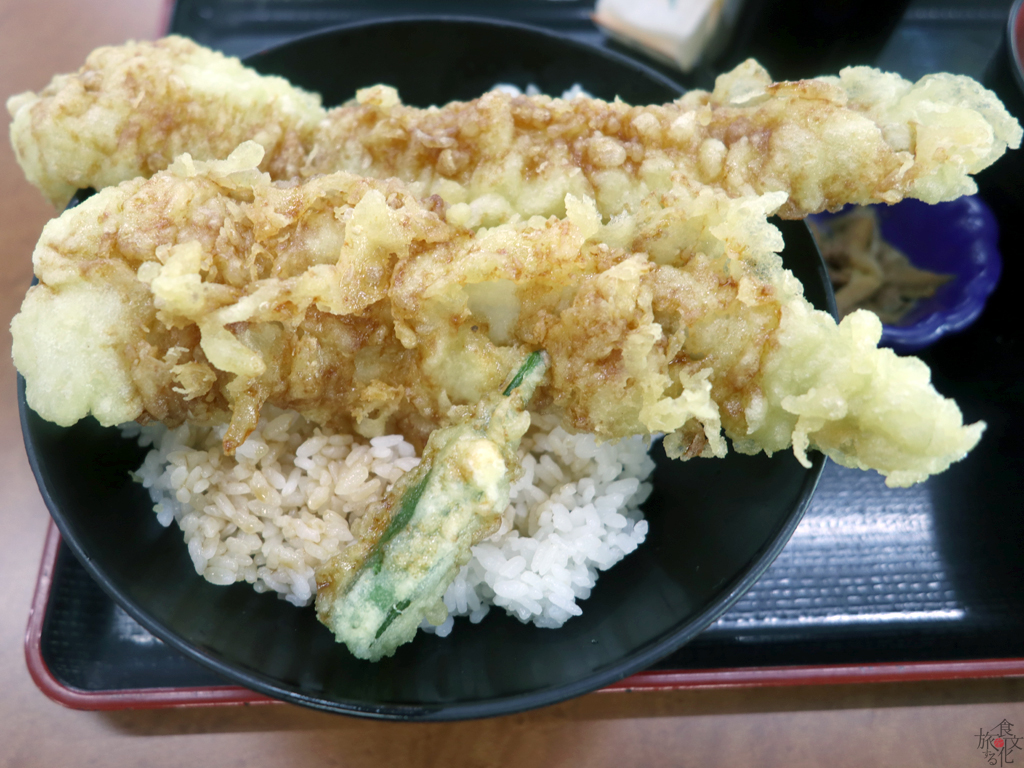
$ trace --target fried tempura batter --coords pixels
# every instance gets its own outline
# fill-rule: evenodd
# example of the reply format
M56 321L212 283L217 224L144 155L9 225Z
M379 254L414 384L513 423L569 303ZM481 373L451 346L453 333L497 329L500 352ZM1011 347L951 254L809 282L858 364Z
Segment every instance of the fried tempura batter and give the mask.
M16 156L30 182L37 186L56 208L63 208L77 189L91 187L97 189L165 169L175 157L187 151L202 159L223 159L244 140L256 140L266 151L264 168L280 179L296 176L312 144L314 130L324 114L319 96L295 88L281 78L260 76L240 62L175 35L155 42L142 42L96 49L77 73L57 76L39 95L28 92L10 98L6 104L12 117L11 137Z
M357 101L325 113L314 97L179 37L97 50L77 74L57 77L39 96L29 93L11 98L12 140L26 174L57 207L65 204L76 187L100 188L165 168L178 153L188 152L197 160L222 159L243 140L254 139L267 150L263 166L276 180L344 170L374 178L399 177L421 199L436 193L453 206L450 214L458 223L473 227L507 221L511 215L563 215L565 194L594 198L603 217L650 208L637 222L643 238L659 228L657 196L708 187L736 197L782 191L789 197L778 213L789 219L850 203L894 202L908 196L934 203L976 191L969 177L1021 142L1021 129L993 95L970 78L943 74L927 76L915 84L866 67L847 68L839 76L777 84L752 60L719 77L713 92L694 91L665 106L638 106L581 97L570 101L493 92L473 101L426 109L403 106L394 90L380 86L359 92Z
M791 219L850 203L895 202L908 196L934 203L977 191L971 178L1021 141L1021 128L993 94L968 77L941 74L924 77L916 84L865 66L844 69L839 76L773 84L767 72L751 59L718 78L713 92L693 91L664 106L637 106L584 98L569 100L491 92L473 101L424 110L401 105L395 90L380 86L359 92L357 103L333 109L320 129L304 174L346 170L370 176L403 178L418 195L440 194L449 204L469 202L474 211L453 212L468 223L502 220L512 213L562 216L564 195L594 198L603 217L634 211L675 187L711 187L735 197L783 191L788 197L778 214Z
M377 181L340 173L279 185L257 170L263 151L249 142L224 162L198 163L184 156L167 171L109 188L48 224L33 259L40 284L31 290L12 326L15 362L25 378L28 403L46 419L67 425L91 413L106 425L136 419L231 421L224 445L230 451L246 438L265 402L297 410L314 421L372 436L399 431L422 444L435 427L464 420L476 402L498 387L529 351L542 348L551 356L550 381L536 393L532 409L557 414L567 428L609 438L663 431L672 456L725 455L723 431L740 451L795 449L799 459L810 445L847 465L876 468L894 485L911 484L961 458L979 439L983 425L963 426L959 410L932 390L924 364L875 348L881 326L866 313L853 315L840 326L808 305L796 280L780 264L781 236L764 218L785 201L782 193L739 199L705 188L686 200L690 216L659 240L660 256L619 245L622 220L605 224L591 200L566 195L566 216L518 220L476 232L445 221L442 200L419 201L397 180Z

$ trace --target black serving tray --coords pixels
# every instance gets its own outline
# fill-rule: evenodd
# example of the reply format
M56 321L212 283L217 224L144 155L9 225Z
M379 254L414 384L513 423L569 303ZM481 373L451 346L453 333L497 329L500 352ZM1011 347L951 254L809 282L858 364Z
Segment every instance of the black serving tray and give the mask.
M958 400L967 420L985 419L989 427L980 445L967 459L941 475L910 489L888 489L877 475L827 465L810 509L786 548L753 589L702 635L651 669L614 687L650 688L1024 674L1024 505L1019 484L1024 473L1024 342L1018 294L1024 279L1021 198L1003 176L981 175L981 194L1000 220L1004 274L982 317L966 331L944 339L920 356L930 365L937 390ZM27 640L29 667L41 688L68 705L95 708L251 701L262 697L226 685L222 679L159 642L111 601L51 531ZM172 10L170 30L236 55L245 55L314 29L389 15L423 14L424 6L411 0L315 2L310 0L246 3L235 0L180 0ZM877 57L878 65L914 78L928 71L948 70L981 78L1001 36L1010 2L986 0L979 2L913 2ZM508 0L502 4L449 0L435 6L441 14L498 17L545 27L589 43L613 47L589 19L593 3L580 0ZM690 85L707 85L708 69L675 79Z

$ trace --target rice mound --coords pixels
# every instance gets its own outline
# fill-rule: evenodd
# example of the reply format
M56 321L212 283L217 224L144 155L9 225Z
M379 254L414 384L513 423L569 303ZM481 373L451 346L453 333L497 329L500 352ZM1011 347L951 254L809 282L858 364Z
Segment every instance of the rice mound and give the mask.
M258 592L273 591L297 606L309 605L316 592L314 569L337 554L359 533L359 518L405 473L420 463L413 446L396 434L367 440L318 427L295 413L267 408L257 427L232 458L224 455L221 444L226 427L123 426L122 433L151 448L135 477L149 492L160 524L178 523L197 572L213 584L226 585L245 580ZM639 508L653 488L647 480L654 466L642 437L598 445L592 435L573 435L536 421L521 445L523 475L514 484L500 530L478 546L443 598L450 616L436 629L425 622L423 628L444 637L452 630L454 616L465 615L478 623L494 604L522 621L555 628L582 611L576 601L587 599L600 571L611 567L646 539L647 525Z
M462 568L443 598L450 617L435 629L425 622L420 628L445 636L452 630L454 616L468 615L472 623L479 622L494 604L524 622L555 629L582 611L576 601L588 598L599 572L612 567L644 541L649 527L639 508L654 487L647 481L655 465L641 436L598 445L593 435L571 435L557 425L553 429L528 433L521 444L523 475L511 488L510 503L499 532L473 548L471 561Z

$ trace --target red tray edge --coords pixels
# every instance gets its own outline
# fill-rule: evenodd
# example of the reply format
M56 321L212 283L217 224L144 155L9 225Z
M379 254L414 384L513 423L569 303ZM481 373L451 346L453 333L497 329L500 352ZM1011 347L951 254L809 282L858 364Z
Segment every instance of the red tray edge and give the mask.
M234 704L272 703L276 700L244 688L231 685L187 688L157 688L99 691L86 691L63 685L51 672L42 656L41 640L45 611L52 586L54 566L61 539L57 528L51 519L46 534L41 562L30 610L25 639L25 654L28 671L34 683L47 697L69 708L84 710L110 710Z
M959 661L826 665L698 670L652 670L641 672L603 689L598 692L629 692L719 688L848 684L1024 676L1024 658ZM42 656L41 643L43 620L52 585L54 566L60 542L59 532L51 519L47 532L25 638L26 663L33 682L50 699L71 709L88 710L110 710L281 703L276 700L239 686L224 686L86 691L65 686L51 673Z

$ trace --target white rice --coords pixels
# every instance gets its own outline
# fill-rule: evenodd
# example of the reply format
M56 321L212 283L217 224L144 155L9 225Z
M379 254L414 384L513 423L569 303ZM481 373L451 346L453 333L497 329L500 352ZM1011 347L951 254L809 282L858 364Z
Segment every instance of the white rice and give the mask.
M350 528L372 503L380 499L400 476L420 463L413 447L398 434L366 440L317 427L294 413L265 409L266 415L233 458L224 455L220 446L226 427L209 428L126 425L122 432L152 447L135 477L148 489L161 525L179 524L197 572L215 585L246 581L259 592L274 591L296 605L309 605L315 593L314 569L342 550L354 537ZM652 490L648 478L654 466L642 437L598 445L591 435L573 436L558 427L544 431L536 424L522 444L523 475L514 485L500 531L473 549L473 556L444 595L449 618L436 629L425 622L423 628L445 637L451 630L454 616L467 615L475 624L495 605L524 622L555 628L582 611L577 602L588 597L598 575L642 544L648 530L639 507Z
M513 84L507 83L498 83L493 86L493 90L499 91L514 96L524 95L529 96L533 96L544 95L539 87L534 84L528 84L524 90ZM563 92L560 97L564 100L571 100L582 97L588 98L592 98L592 94L587 91L578 83L574 83L571 87Z

